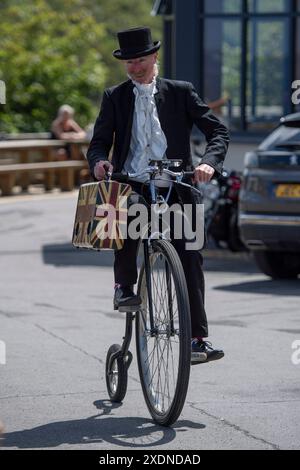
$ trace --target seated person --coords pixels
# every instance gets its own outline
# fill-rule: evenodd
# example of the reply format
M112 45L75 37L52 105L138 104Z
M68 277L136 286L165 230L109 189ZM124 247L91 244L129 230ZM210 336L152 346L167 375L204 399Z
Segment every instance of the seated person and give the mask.
M51 128L51 132L52 138L62 140L75 141L87 138L86 137L86 133L77 123L73 118L74 114L74 110L70 105L65 104L60 107L56 119L52 123ZM68 144L63 148L58 149L57 156L57 160L65 160L71 157L70 152L70 148Z

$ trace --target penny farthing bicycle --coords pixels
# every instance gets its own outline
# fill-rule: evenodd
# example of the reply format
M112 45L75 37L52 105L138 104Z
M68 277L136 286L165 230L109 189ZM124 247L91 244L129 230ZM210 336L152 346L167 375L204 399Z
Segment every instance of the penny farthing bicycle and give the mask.
M133 328L133 322L135 318L136 348L139 374L144 397L150 413L156 423L167 426L175 422L181 413L185 400L189 381L191 357L191 328L189 300L185 276L179 256L171 243L165 236L163 232L156 232L141 241L143 248L143 263L139 273L137 294L141 297L142 302L139 311L131 311L123 307L126 314L126 327L122 345L114 344L108 350L106 360L106 381L108 393L112 401L121 402L124 398L127 390L128 370L132 360L132 354L129 349ZM184 176L192 177L193 172L172 172L169 167L180 166L181 160L164 160L160 161L152 161L146 171L150 176L149 187L151 203L163 208L168 202L171 186L166 197L162 197L156 190L155 179L159 176L168 175L168 179L181 183ZM111 178L117 181L130 183L130 179L138 175L127 175L112 173Z

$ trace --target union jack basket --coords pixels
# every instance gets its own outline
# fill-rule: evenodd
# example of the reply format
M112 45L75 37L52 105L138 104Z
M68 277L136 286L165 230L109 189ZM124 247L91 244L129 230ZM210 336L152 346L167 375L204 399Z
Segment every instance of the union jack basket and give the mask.
M128 198L132 191L131 186L113 181L100 181L102 182L88 183L80 186L72 239L72 243L75 247L86 248L97 250L109 249L114 250L120 250L123 246L127 231Z

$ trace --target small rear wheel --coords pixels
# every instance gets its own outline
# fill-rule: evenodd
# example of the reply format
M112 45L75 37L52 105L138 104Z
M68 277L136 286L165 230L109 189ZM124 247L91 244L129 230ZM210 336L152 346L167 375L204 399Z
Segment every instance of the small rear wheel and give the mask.
M131 353L128 350L128 355L124 358L121 353L121 346L117 344L113 344L109 349L107 353L106 362L106 383L109 396L112 401L117 402L121 402L124 398L126 394L127 389L128 373L128 367L131 361L132 357Z

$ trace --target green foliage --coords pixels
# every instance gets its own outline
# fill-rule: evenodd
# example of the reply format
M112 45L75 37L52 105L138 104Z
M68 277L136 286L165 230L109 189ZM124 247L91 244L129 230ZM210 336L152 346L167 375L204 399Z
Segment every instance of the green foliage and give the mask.
M75 108L77 121L83 126L94 120L98 110L101 96L104 88L122 80L126 79L122 65L112 57L112 50L118 47L116 31L144 24L151 26L160 24L160 20L150 17L152 0L143 1L137 0L33 0L1 0L0 6L1 22L0 77L6 84L6 105L0 107L0 132L36 132L48 130L59 106L65 103L69 104ZM155 40L160 29L157 25L152 34Z
M86 124L93 114L92 100L99 96L99 89L103 86L106 70L101 61L101 57L97 46L104 36L104 28L98 24L87 9L79 7L81 2L69 0L65 2L66 6L74 6L78 8L67 8L61 12L53 9L50 3L43 0L34 1L23 3L21 8L16 2L2 11L2 46L0 52L0 62L1 66L0 77L6 82L7 92L7 103L0 116L1 130L10 131L39 131L48 130L59 106L66 102L75 107L77 112L82 116L82 124Z

